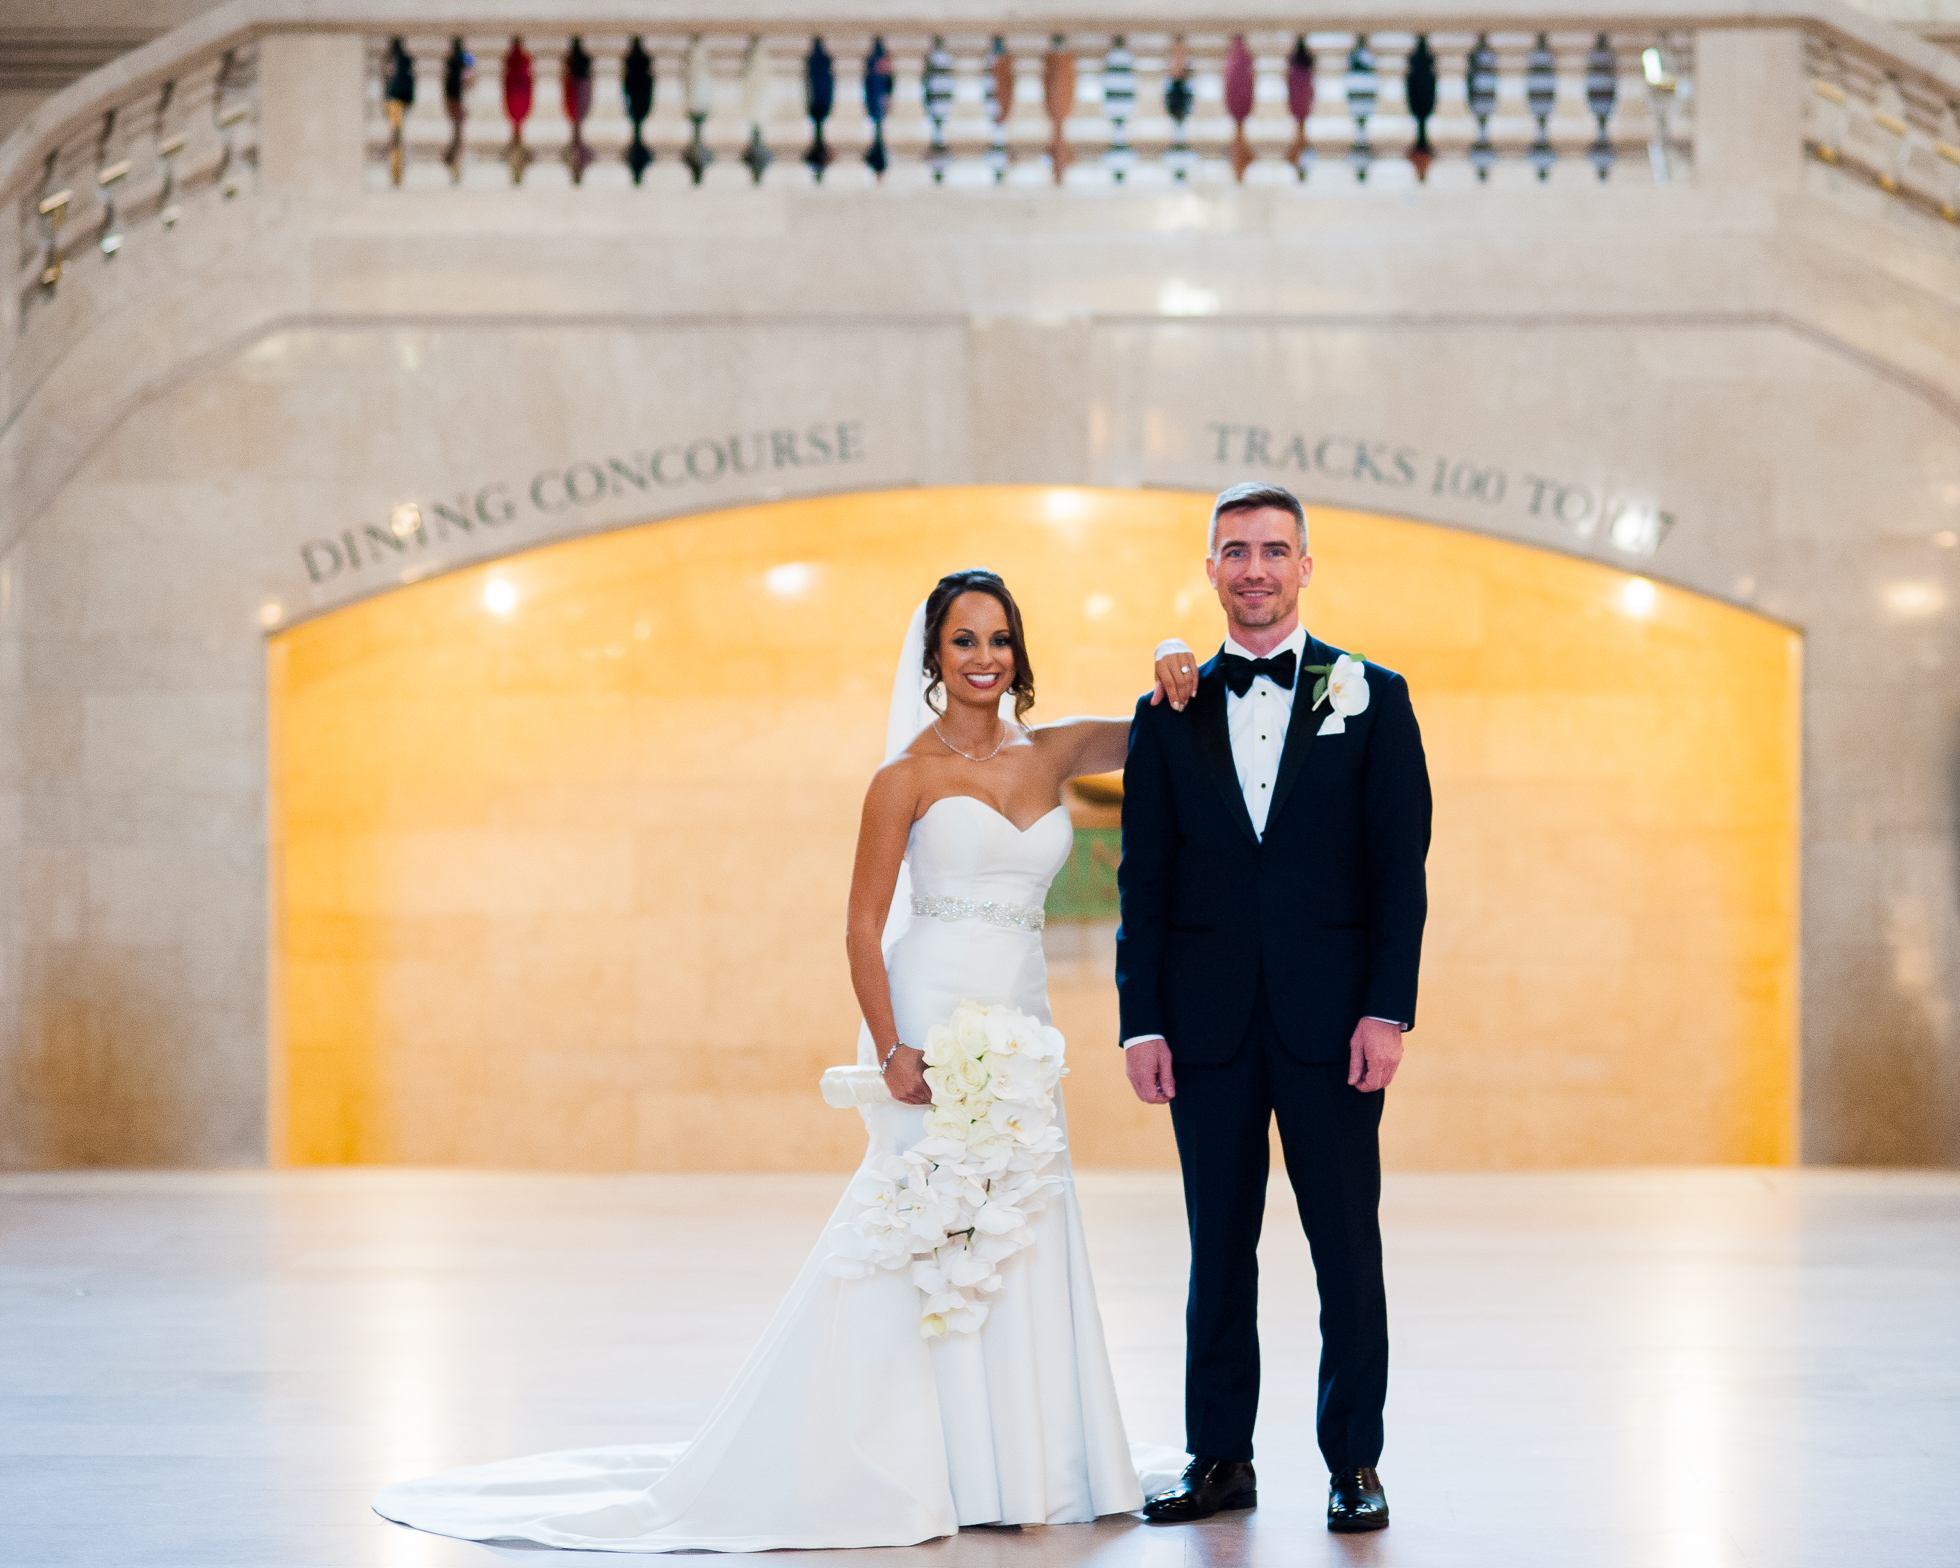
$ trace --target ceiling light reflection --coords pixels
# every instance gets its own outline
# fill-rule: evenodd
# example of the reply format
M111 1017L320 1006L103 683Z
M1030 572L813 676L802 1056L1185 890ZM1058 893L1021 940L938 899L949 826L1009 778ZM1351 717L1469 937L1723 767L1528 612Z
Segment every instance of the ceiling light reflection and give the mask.
M1902 619L1920 619L1936 614L1946 606L1946 594L1939 583L1930 581L1904 581L1885 585L1881 590L1883 602L1890 613Z
M502 578L491 578L484 587L482 599L485 608L498 615L507 615L513 611L518 601L517 591L511 583Z
M1657 590L1655 584L1644 578L1632 578L1621 587L1618 598L1619 606L1623 613L1636 617L1645 618L1653 613L1657 600Z
M793 562L779 565L764 572L764 585L770 593L780 598L798 598L805 594L814 583L816 568L808 563Z
M1196 316L1216 314L1220 307L1220 296L1217 291L1194 286L1181 280L1172 279L1161 286L1158 295L1158 310L1160 314L1172 316Z

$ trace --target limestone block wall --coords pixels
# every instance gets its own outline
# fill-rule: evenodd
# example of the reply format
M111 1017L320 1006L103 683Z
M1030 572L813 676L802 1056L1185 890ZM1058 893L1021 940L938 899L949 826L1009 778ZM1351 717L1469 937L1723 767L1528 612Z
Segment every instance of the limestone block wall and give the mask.
M1314 201L1286 189L1212 188L1095 198L707 185L684 205L546 191L415 194L363 189L358 36L270 35L258 44L268 100L259 183L172 234L175 250L77 274L59 308L23 330L8 299L0 553L0 1163L252 1163L264 1157L268 1082L265 630L402 583L555 538L748 501L891 486L1002 481L1203 488L1270 474L1318 503L1384 511L1597 558L1772 615L1804 632L1803 1149L1807 1160L1950 1164L1960 1159L1960 914L1955 894L1960 586L1960 260L1947 225L1875 203L1836 171L1800 161L1799 104L1763 59L1793 61L1797 39L1701 31L1696 180L1656 190L1589 185Z

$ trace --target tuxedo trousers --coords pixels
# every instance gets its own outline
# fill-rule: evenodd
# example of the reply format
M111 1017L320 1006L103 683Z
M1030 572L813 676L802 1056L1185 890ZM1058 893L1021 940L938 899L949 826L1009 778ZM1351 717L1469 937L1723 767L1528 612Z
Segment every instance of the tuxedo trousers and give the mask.
M1175 1094L1170 1106L1182 1170L1191 1248L1191 1275L1187 1303L1186 1450L1198 1456L1250 1461L1260 1382L1257 1255L1269 1174L1269 1127L1276 1117L1285 1160L1317 1275L1321 1342L1316 1427L1319 1446L1331 1472L1379 1462L1389 1349L1379 1221L1380 1167L1378 1134L1385 1092L1361 1093L1347 1083L1348 1062L1300 1061L1287 1052L1274 1023L1262 976L1247 1032L1235 1055L1221 1064L1175 1064Z

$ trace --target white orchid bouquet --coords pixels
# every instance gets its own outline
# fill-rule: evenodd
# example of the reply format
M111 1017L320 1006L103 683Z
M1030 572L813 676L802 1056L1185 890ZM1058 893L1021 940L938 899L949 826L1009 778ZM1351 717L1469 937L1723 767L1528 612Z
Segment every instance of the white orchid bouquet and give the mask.
M1053 1097L1064 1067L1065 1042L1059 1030L1005 1007L962 1002L945 1024L932 1027L924 1041L925 1077L934 1095L921 1140L907 1151L861 1170L848 1192L861 1205L855 1219L832 1227L827 1267L833 1275L858 1279L879 1270L907 1270L922 1293L921 1334L928 1338L978 1330L990 1309L985 1297L1000 1289L1000 1263L1034 1241L1029 1220L1063 1184L1054 1168L1065 1144Z

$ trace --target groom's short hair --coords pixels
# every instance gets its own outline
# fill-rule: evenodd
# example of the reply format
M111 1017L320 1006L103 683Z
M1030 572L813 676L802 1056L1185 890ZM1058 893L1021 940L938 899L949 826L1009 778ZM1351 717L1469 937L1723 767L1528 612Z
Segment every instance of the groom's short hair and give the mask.
M1303 505L1290 491L1276 484L1246 481L1227 488L1216 497L1208 526L1207 557L1215 557L1220 517L1230 513L1271 508L1289 511L1295 519L1299 549L1303 557L1308 551L1308 533Z

